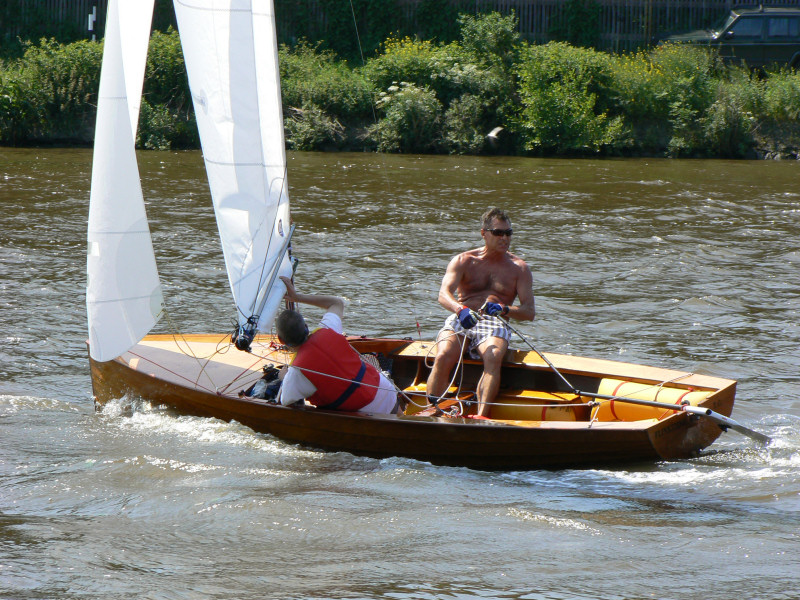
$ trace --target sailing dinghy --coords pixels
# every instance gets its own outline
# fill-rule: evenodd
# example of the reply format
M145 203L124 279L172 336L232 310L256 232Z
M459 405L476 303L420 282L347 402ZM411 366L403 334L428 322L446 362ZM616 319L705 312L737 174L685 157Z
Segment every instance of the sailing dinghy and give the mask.
M349 338L353 347L385 368L409 403L399 415L374 415L319 409L309 405L286 407L243 393L265 377L271 366L291 363L292 355L268 333L286 290L279 276L292 276L291 234L275 24L272 0L175 0L175 9L230 286L239 317L235 334L148 335L165 310L140 184L134 142L154 0L110 0L100 88L90 204L87 301L91 379L97 405L124 397L140 398L184 413L236 422L293 443L375 457L403 456L439 464L499 470L601 465L609 463L693 457L729 427L754 434L731 419L736 383L728 379L612 361L518 350L507 353L502 375L502 387L486 419L474 419L475 405L469 401L482 372L482 364L465 358L460 386L435 411L425 405L425 384L435 350L433 342L398 339Z

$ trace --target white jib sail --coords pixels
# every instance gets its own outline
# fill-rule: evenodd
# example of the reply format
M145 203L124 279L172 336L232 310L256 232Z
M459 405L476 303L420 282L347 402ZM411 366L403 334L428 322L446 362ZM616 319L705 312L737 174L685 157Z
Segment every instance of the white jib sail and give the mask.
M153 0L110 0L108 8L95 137L88 226L87 295L86 294L91 357L100 361L110 360L128 350L147 334L163 313L163 299L144 204L134 146L153 9Z
M241 324L254 314L259 288L275 280L259 320L259 330L271 326L286 287L272 273L289 276L292 270L288 256L281 257L281 250L290 228L289 208L275 21L272 0L174 0L174 4L208 177L230 284Z

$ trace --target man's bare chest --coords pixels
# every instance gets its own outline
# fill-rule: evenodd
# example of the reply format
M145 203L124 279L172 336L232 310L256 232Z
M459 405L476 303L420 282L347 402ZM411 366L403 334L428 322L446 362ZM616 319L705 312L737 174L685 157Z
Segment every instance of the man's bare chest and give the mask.
M477 291L481 290L501 292L507 292L515 289L517 277L516 270L512 264L506 263L491 265L476 263L467 266L460 287L465 291Z

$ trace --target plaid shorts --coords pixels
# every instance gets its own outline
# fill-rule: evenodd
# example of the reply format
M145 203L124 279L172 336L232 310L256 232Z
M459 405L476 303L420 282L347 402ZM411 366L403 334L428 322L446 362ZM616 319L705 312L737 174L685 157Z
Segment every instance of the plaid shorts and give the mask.
M511 332L507 325L496 316L484 316L472 329L464 329L458 319L457 314L452 314L446 321L440 333L446 331L452 331L460 335L464 335L469 341L469 353L470 357L477 360L481 358L477 349L482 343L490 337L495 337L510 341L511 337Z

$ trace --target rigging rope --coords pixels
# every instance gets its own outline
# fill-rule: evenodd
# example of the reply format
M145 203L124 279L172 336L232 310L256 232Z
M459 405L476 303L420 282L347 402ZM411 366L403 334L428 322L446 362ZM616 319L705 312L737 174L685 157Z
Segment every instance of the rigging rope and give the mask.
M365 61L359 33L358 29L357 20L354 7L352 0L350 0L351 13L353 18L354 25L354 29L356 34L359 50L362 62L362 65L365 64Z

